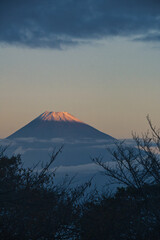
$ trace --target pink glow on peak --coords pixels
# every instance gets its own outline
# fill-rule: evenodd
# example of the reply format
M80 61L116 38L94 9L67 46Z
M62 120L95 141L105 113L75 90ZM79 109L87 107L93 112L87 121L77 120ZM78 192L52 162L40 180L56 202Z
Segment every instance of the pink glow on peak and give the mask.
M44 121L58 121L73 122L81 122L82 124L82 121L81 121L67 112L52 112L46 111L38 117L40 118L40 119Z

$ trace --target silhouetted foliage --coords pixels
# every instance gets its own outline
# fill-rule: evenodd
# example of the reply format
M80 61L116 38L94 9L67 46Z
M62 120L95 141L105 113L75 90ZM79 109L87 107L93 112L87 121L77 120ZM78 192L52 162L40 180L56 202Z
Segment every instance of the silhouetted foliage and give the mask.
M105 174L111 183L119 184L125 187L118 188L116 193L111 199L107 198L94 206L94 211L98 207L102 212L101 217L97 212L92 219L93 222L98 216L102 221L99 227L99 231L96 227L97 232L102 231L105 237L100 239L118 239L160 239L160 161L160 137L159 132L152 124L148 116L147 118L151 131L151 136L148 131L142 138L133 133L133 137L136 146L128 146L123 143L116 142L116 150L109 150L113 158L113 165L105 162L100 158L94 158L93 161L105 170ZM90 238L96 239L96 233ZM88 213L93 212L89 208ZM107 227L103 226L105 222ZM112 222L112 216L114 220ZM103 205L105 202L105 207ZM105 230L109 228L109 230Z
M84 207L83 211L83 215L81 219L81 239L88 240L92 239L97 240L101 239L102 240L135 240L153 240L160 239L160 227L159 223L152 213L149 209L144 207L144 201L135 196L137 193L130 192L130 189L124 189L120 188L115 196L109 197L102 197L98 201L94 202L87 203ZM158 197L156 206L159 208L159 199Z
M79 233L78 222L77 224L78 208L75 204L76 202L84 192L85 187L70 191L62 187L54 186L54 172L49 171L50 166L61 151L61 147L57 152L53 153L50 160L42 170L36 172L35 168L24 169L21 164L21 159L19 155L10 157L5 156L3 149L1 149L0 160L0 234L0 239L4 240L9 239L21 240L38 239L78 239Z

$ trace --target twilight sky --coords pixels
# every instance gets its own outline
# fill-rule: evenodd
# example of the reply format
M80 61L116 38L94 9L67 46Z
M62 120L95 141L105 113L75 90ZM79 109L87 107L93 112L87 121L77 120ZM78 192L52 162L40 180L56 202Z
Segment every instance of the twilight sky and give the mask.
M159 108L160 96L159 92L160 88L160 0L129 0L83 0L79 1L73 0L6 0L0 2L0 138L6 137L45 111L66 111L74 115L81 120L117 138L130 138L132 130L141 133L147 129L146 115L149 114L153 122L160 128L160 115Z

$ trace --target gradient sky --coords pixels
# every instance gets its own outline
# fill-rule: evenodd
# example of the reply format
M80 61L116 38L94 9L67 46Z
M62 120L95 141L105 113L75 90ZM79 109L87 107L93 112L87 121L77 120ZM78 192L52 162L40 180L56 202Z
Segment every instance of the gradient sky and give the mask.
M103 1L85 0L80 1L70 0L23 1L18 0L12 1L7 0L1 2L0 19L0 138L6 137L32 120L46 110L51 111L66 111L94 127L117 138L131 138L131 130L140 133L148 129L146 116L148 113L154 124L160 127L160 114L159 110L160 94L160 30L160 3L156 0L148 1L127 1L123 0Z

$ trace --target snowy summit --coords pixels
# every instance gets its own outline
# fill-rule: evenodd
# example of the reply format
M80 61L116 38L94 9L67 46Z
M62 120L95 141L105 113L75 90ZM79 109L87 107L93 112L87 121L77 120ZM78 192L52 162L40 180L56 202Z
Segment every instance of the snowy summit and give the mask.
M45 112L41 114L38 118L44 121L57 121L72 122L81 122L82 124L82 121L81 121L72 115L67 112L53 112L45 111Z

